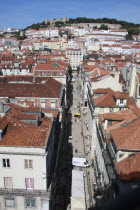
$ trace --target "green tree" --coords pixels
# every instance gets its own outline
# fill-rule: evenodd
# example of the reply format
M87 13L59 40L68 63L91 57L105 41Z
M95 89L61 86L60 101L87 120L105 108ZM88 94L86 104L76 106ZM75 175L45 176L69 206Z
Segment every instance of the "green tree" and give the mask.
M97 29L97 26L94 26L93 29Z
M80 71L80 66L78 66L77 68L78 76Z
M71 77L72 73L72 68L69 64L69 69L68 67L69 71L69 74Z
M13 37L17 38L19 40L23 40L27 38L27 36L26 35L20 36L20 32L17 32Z
M55 26L60 27L65 25L63 21L56 21L55 24Z
M125 37L126 40L133 40L132 35L131 34L127 34Z
M103 24L102 24L100 28L102 30L108 30L108 26Z
M128 32L128 34L133 35L139 35L140 33L140 29L136 28L131 28L127 30Z

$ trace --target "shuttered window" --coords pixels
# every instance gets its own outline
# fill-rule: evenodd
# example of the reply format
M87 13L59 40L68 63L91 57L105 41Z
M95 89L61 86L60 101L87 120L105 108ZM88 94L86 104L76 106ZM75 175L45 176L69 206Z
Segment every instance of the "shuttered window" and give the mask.
M4 187L7 189L11 188L10 189L14 186L12 186L12 177L4 177Z
M5 198L5 207L14 207L15 205L15 203L14 198Z
M26 207L35 207L35 199L30 198L26 198L28 199L25 199L26 205Z
M33 169L33 160L24 160L24 167L27 169Z
M56 106L56 105L55 101L52 101L51 104L51 108L55 108Z
M2 161L3 167L8 168L10 167L10 159L2 159Z
M34 179L32 178L25 178L25 181L26 189L34 189Z

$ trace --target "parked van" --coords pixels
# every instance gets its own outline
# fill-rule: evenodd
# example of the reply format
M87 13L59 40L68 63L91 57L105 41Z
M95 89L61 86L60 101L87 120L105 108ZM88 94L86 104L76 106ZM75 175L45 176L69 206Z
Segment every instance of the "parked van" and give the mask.
M73 157L72 160L72 165L74 166L85 167L89 167L90 165L86 159L87 158L81 158Z

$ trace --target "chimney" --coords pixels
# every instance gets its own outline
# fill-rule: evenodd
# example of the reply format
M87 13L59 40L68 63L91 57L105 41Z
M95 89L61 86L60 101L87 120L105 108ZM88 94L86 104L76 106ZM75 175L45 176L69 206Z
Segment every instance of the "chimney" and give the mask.
M0 112L4 112L4 105L2 101L0 103Z
M132 72L130 80L130 92L129 96L131 97L135 97L135 93L136 83L136 66L133 66L132 68Z
M2 139L2 134L3 130L0 129L0 142Z

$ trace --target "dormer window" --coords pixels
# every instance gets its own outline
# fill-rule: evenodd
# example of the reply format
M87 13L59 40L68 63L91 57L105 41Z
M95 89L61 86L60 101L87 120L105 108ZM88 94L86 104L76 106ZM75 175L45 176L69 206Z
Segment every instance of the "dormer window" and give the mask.
M58 64L57 63L53 63L52 66L54 67L58 67Z
M125 99L120 99L120 103L123 104L124 100Z
M114 110L114 108L112 107L110 107L110 112L113 112Z
M108 121L108 125L112 125L112 121Z

